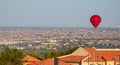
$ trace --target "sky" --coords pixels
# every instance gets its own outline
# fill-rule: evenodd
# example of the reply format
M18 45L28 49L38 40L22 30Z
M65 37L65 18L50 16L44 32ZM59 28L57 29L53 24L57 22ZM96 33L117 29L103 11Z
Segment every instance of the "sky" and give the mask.
M89 20L92 15L97 14L101 16L102 20L102 21L99 26L100 27L115 27L120 26L120 0L0 0L0 27L3 26L9 26L26 27L92 27L92 26Z

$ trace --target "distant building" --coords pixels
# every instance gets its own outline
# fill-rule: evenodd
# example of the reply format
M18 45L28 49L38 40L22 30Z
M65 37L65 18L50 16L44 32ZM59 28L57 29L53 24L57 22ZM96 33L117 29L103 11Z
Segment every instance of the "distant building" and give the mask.
M49 42L54 43L58 42L57 41L57 40L50 39Z

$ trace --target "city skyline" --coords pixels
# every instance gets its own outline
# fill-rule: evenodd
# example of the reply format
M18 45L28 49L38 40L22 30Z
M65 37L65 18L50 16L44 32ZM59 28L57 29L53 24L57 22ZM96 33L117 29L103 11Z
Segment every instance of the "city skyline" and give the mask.
M111 0L100 1L93 1L75 0L76 1L70 0L62 0L58 1L54 0L35 0L37 1L29 0L22 0L18 1L14 0L11 1L7 0L1 0L0 3L0 9L1 7L0 14L0 27L10 26L15 27L13 26L22 27L93 27L90 22L89 19L93 14L97 14L101 16L102 17L102 21L99 27L115 27L120 26L120 7L119 9L120 3L119 5L120 1L119 0L115 1Z

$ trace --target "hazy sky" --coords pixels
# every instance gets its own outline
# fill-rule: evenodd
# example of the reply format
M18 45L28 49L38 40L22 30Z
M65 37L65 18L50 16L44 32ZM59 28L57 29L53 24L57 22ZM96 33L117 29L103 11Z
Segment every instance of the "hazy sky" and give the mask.
M90 16L94 14L98 14L102 17L102 21L100 25L100 27L115 27L120 26L120 0L0 0L0 26L21 26L41 27L75 27L92 27L92 26L89 21Z

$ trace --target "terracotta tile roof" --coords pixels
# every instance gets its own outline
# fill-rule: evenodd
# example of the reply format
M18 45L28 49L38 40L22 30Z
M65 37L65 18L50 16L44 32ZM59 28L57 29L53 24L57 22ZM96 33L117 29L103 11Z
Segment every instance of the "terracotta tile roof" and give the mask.
M79 62L83 60L86 56L68 56L66 57L60 58L60 61L69 62Z
M22 60L24 61L24 65L44 65L42 64L47 65L54 65L54 59L46 59L41 61L35 58L28 55ZM60 65L71 65L71 64L63 62L64 61L59 61L60 63Z
M90 54L94 54L96 52L95 48L83 48Z
M21 60L25 63L22 65L41 65L41 61L31 56L27 55L27 57L26 55L24 59Z
M114 61L114 57L111 55L103 55L103 59L106 61Z
M44 64L45 65L54 65L54 59L53 58L51 59L47 59L42 61L42 65ZM58 65L73 65L68 63L67 63L60 61L59 60L60 64Z
M118 62L119 60L120 50L98 50L97 52L99 53L97 54L103 56L104 59L109 60L113 60Z
M25 56L23 60L27 62L31 62L40 61L40 60L28 55L26 56Z
M103 49L99 50L98 50L94 48L84 48L90 55L90 57L86 60L84 61L95 62L103 62L112 60L113 61L117 61L118 63L119 59L118 55L120 55L120 50L116 50L114 49L112 50L108 49L104 50L106 49L101 50Z
M42 62L40 61L36 62L33 63L36 65L42 65Z
M41 61L37 62L26 62L22 65L42 65L41 62Z
M54 59L46 59L42 61L42 64L45 65L54 65Z

